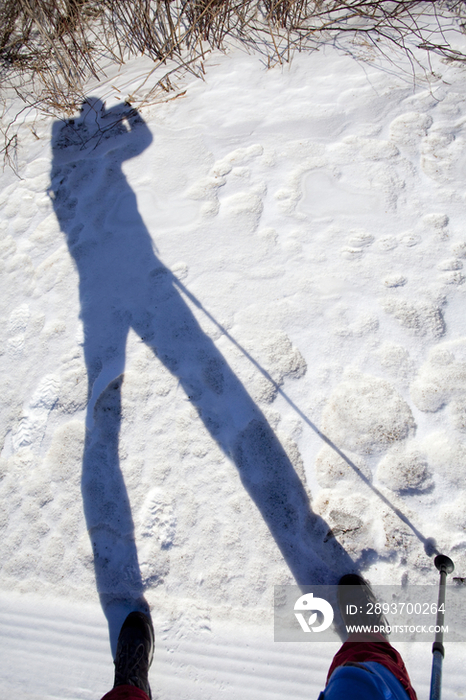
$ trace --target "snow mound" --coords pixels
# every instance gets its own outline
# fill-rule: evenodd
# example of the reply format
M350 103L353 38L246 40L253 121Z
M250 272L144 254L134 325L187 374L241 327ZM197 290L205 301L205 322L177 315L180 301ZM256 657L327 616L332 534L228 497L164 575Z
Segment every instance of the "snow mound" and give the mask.
M393 316L402 326L416 335L422 336L426 335L436 338L443 336L446 330L441 305L431 302L421 302L417 303L402 299L398 299L390 297L381 300L381 305L385 312Z
M389 129L390 137L395 143L411 150L416 150L420 145L420 140L426 136L428 131L434 121L431 116L427 114L418 112L407 112L400 115L391 122Z
M427 456L429 464L432 470L441 476L458 489L464 489L464 475L466 472L466 447L463 443L453 438L445 431L437 431L432 433L424 439L422 446Z
M369 454L385 450L394 443L404 440L415 432L416 426L412 413L408 405L396 391L394 386L387 381L355 371L347 372L343 382L336 387L329 399L322 415L322 432L341 449L348 449L360 454Z
M412 377L413 365L408 352L403 346L390 343L384 343L378 352L378 354L382 367L395 379Z
M449 414L452 425L457 429L464 432L466 428L466 339L462 339L435 346L431 351L426 362L421 367L416 378L412 383L410 388L412 400L420 410L427 412L436 412L446 405L449 405Z
M380 460L377 470L377 477L380 482L395 492L421 492L429 489L432 485L427 461L424 455L412 447L396 446Z

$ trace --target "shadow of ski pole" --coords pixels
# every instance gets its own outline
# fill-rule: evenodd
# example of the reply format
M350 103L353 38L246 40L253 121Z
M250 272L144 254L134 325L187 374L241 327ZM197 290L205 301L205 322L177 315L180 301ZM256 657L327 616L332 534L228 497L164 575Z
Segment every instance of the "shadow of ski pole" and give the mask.
M347 455L340 449L323 433L318 428L289 397L266 370L248 353L209 312L195 296L174 276L173 282L190 301L206 315L209 319L248 360L254 365L299 416L319 437L325 443L338 454L366 485L413 533L422 544L427 555L432 556L439 554L434 538L427 538L421 533L404 513L398 508L378 489L368 479Z

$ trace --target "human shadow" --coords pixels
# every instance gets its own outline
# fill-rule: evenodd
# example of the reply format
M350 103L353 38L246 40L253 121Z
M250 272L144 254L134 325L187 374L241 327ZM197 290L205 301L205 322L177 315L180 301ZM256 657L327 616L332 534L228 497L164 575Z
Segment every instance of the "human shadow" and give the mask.
M88 404L82 474L82 492L85 517L93 549L97 590L109 622L112 647L127 608L145 609L144 587L138 562L130 504L118 458L118 444L121 418L121 387L124 375L126 340L131 327L153 351L155 356L178 380L212 438L236 466L244 488L255 503L298 585L336 583L340 575L358 568L334 537L324 542L329 526L312 511L307 493L281 444L263 415L210 338L202 330L179 290L183 286L156 256L152 240L139 213L136 198L121 169L122 162L143 152L151 143L152 135L138 112L125 104L108 110L97 98L84 103L79 118L54 122L52 138L53 157L50 192L54 209L79 274L79 292L84 333L84 352L88 378Z

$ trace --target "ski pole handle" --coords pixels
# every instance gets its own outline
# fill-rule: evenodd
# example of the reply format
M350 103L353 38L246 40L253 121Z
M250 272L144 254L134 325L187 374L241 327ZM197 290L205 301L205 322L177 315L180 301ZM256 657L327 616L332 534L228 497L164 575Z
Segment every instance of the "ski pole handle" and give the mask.
M443 633L443 629L445 613L445 606L446 580L447 574L451 573L454 569L454 565L451 559L444 555L437 555L434 561L436 567L440 573L439 591L437 611L435 640L432 647L433 656L430 693L430 700L441 700L442 665L444 656Z

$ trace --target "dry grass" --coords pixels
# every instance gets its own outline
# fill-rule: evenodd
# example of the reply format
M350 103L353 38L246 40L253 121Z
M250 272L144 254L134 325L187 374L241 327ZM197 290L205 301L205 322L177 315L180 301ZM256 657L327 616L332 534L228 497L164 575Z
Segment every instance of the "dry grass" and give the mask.
M167 65L167 71L150 88L150 93L171 90L170 73L184 69L199 73L205 53L211 48L224 49L233 39L261 53L268 65L289 61L294 51L312 50L324 42L333 41L346 34L362 37L379 50L388 43L400 48L414 59L413 46L442 54L448 60L466 61L466 55L454 49L441 29L448 21L454 32L461 33L466 22L466 2L400 0L375 2L371 0L150 0L0 0L0 78L4 96L12 89L28 105L47 113L60 114L74 112L84 98L86 82L91 75L100 79L103 59L123 63L132 56L145 55L154 60L154 69ZM16 140L6 129L4 153L10 153Z

